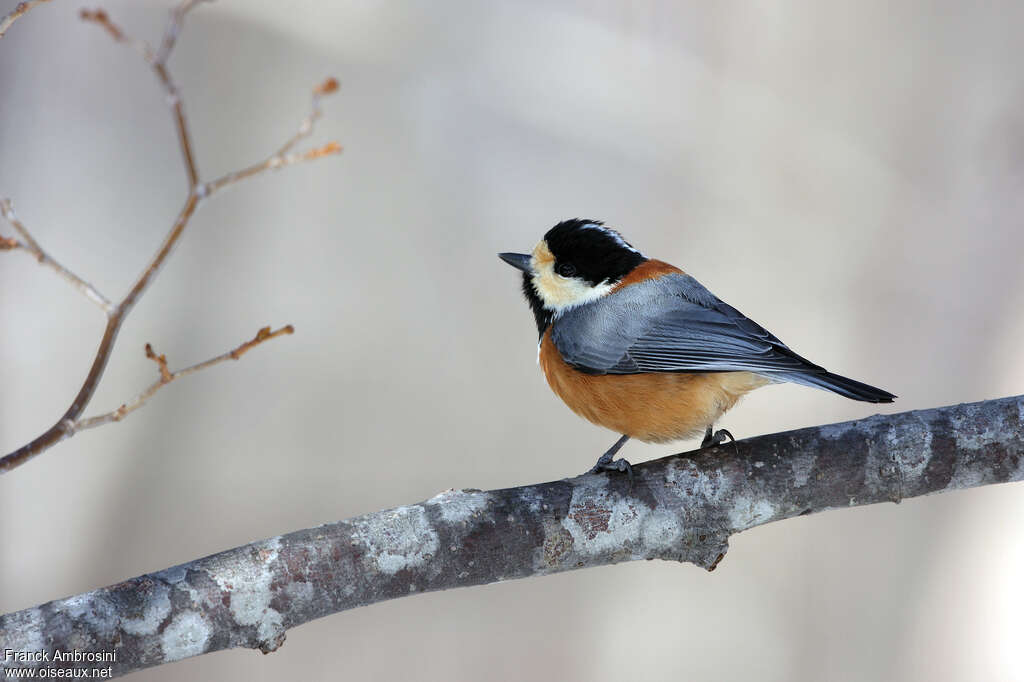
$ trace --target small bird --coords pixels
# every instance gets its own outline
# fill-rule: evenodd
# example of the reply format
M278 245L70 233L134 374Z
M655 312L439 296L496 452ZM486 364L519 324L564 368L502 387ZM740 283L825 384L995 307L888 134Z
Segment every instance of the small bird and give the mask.
M629 438L658 443L704 435L702 449L733 439L726 430L713 431L713 424L747 392L772 383L789 382L825 389L854 400L876 403L893 402L894 394L827 371L798 355L767 330L715 296L696 279L667 262L646 258L617 232L597 220L577 219L562 221L549 230L530 254L500 253L499 258L523 272L522 289L534 315L539 335L538 362L550 387L576 414L622 435L599 459L591 471L632 471L628 460L613 458Z

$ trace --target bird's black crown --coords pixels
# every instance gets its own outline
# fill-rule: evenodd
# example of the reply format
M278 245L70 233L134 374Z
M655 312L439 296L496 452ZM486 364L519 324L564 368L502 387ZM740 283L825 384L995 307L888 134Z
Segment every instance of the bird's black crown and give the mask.
M555 271L560 274L569 273L593 285L605 282L617 282L647 259L621 237L618 232L604 226L601 221L577 218L558 223L546 233L544 238L555 259Z

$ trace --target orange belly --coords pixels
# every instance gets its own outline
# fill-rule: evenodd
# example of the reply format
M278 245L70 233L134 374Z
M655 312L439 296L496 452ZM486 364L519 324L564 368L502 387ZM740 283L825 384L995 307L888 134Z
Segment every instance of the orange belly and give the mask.
M749 372L728 372L695 374L675 373L660 373L621 375L591 375L575 370L564 361L551 339L551 329L545 332L540 348L539 362L551 389L577 414L598 425L646 442L666 442L700 435L747 392L770 383L768 379Z

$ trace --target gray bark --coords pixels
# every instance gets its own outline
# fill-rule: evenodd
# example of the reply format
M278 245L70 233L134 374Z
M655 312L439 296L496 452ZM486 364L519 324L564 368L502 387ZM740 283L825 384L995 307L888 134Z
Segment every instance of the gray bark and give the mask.
M0 650L60 652L114 652L117 660L19 662L8 658L0 667L110 668L115 675L230 647L258 648L266 653L281 647L288 628L343 610L420 592L470 586L639 559L688 561L712 571L726 553L729 536L757 525L830 509L900 500L932 493L1024 479L1024 396L882 416L758 437L706 451L666 457L635 466L633 483L624 475L589 475L536 485L490 491L449 490L427 501L271 538L107 587L0 617Z

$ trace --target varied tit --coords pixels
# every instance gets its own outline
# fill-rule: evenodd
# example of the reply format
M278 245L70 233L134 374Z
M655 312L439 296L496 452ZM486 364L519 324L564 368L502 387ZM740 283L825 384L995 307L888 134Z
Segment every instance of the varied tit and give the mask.
M551 389L578 415L623 435L599 460L591 471L632 471L627 460L613 457L629 438L659 443L705 434L701 448L722 443L732 436L726 430L713 431L713 424L747 392L768 384L787 381L831 391L851 399L874 403L893 402L894 394L830 372L794 353L780 339L718 298L690 275L667 263L645 257L617 232L594 220L573 219L559 223L547 232L531 254L501 253L498 257L523 272L523 291L535 317L539 335L538 362Z

